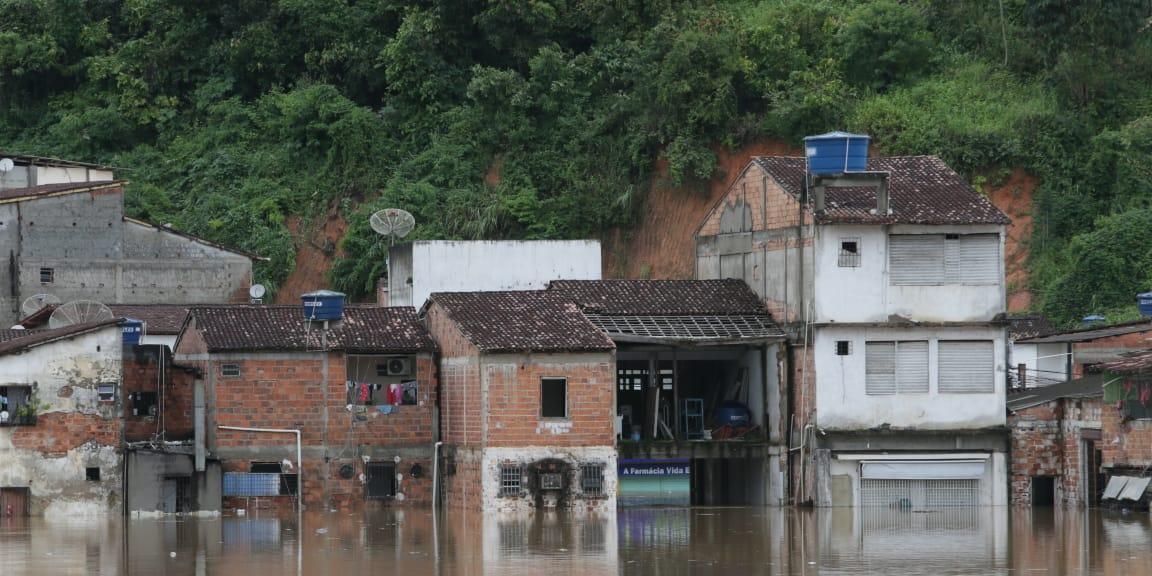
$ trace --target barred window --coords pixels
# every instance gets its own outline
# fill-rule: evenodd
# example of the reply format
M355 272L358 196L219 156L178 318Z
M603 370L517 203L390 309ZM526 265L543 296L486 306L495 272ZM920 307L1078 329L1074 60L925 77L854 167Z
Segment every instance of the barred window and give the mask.
M239 364L222 364L221 367L221 375L224 377L239 377L241 374L241 369Z
M840 250L838 260L838 267L858 267L861 265L860 244L860 238L856 237L840 239Z
M594 496L599 496L603 494L604 474L604 466L601 464L585 464L581 466L581 487L584 494Z
M523 472L522 467L518 464L505 464L501 466L500 475L500 496L516 496L521 493Z

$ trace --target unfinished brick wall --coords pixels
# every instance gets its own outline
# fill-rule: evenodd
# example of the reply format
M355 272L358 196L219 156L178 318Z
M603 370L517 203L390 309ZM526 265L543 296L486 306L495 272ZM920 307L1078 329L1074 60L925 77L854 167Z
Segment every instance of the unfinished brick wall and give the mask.
M1101 409L1102 427L1102 440L1100 444L1102 451L1102 465L1107 468L1142 468L1152 466L1152 420L1124 420L1123 415L1114 403L1105 403Z
M464 448L448 449L445 453L446 464L442 479L444 486L443 490L444 504L449 507L460 508L476 508L482 499L483 491L483 481L482 449Z
M752 162L746 168L730 185L725 195L704 220L698 231L697 236L712 236L724 233L748 231L771 230L796 226L802 220L798 202L794 197L783 190L775 180L769 177L760 166ZM732 230L732 222L740 222L739 214L742 210L747 217L741 230ZM802 217L805 224L810 223L810 214L806 213Z
M517 357L502 356L485 358L483 368L485 397L487 401L485 445L506 447L525 446L589 446L614 444L614 405L615 363L612 355L603 353L573 354L530 354ZM568 419L547 419L541 417L541 378L564 378L567 382L567 401Z
M467 339L438 303L433 302L426 312L425 325L440 348L440 377L442 381L441 418L441 437L445 444L458 446L477 445L483 441L483 423L482 396L480 386L480 362L478 350Z
M90 442L106 446L119 447L120 443L121 427L120 420L99 415L77 412L48 412L38 415L35 426L12 426L12 446L18 449L35 450L47 457L63 456L70 450Z
M1099 429L1101 422L1100 400L1095 398L1081 399L1061 399L1014 412L1009 418L1012 454L1010 466L1011 486L1010 501L1015 504L1028 504L1032 502L1032 478L1040 476L1056 477L1057 499L1066 504L1076 504L1082 501L1083 429Z

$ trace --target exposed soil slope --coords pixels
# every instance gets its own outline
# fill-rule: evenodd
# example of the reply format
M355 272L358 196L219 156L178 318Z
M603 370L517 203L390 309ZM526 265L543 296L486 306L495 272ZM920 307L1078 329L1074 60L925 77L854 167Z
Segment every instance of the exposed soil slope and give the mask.
M300 217L294 216L289 217L287 224L295 241L296 249L296 260L294 269L276 295L274 303L283 304L298 303L301 295L308 292L329 287L326 275L332 264L333 259L338 253L338 247L347 227L347 223L337 207L333 206L322 215L318 216L321 220L302 227Z

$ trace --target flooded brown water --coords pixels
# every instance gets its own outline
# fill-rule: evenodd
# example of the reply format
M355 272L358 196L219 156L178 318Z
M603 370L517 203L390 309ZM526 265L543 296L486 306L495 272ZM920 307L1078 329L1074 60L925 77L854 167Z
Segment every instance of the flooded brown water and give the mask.
M393 510L371 513L308 513L300 526L295 516L88 520L0 519L0 576L63 574L186 575L395 574L418 575L637 574L754 574L777 575L826 574L1030 574L1152 574L1152 524L1147 513L1075 510L979 508L930 513L896 510L789 510L751 508L631 509L605 516L537 515L529 517L450 512L434 517L429 510Z

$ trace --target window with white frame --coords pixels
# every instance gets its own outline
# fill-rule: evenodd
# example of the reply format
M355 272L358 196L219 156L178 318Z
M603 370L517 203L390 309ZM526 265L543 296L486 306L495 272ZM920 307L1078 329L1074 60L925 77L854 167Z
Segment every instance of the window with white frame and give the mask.
M241 376L241 369L239 364L221 364L221 375L224 377L233 378Z
M938 346L938 393L991 393L995 391L995 370L994 343L990 340L980 340L976 341L939 341Z
M870 395L885 395L903 393L927 393L929 389L928 364L928 341L881 341L866 343L865 354L866 373L865 392Z
M994 284L999 281L1001 252L998 234L909 234L889 236L890 284L895 285L982 284Z

